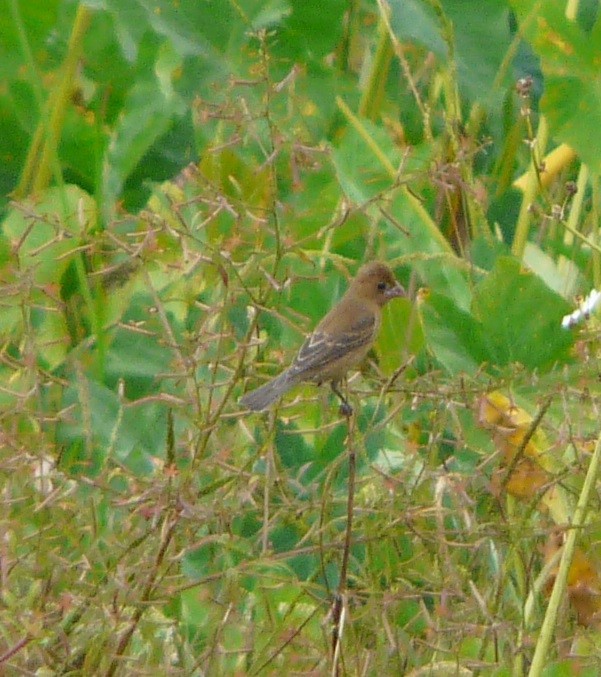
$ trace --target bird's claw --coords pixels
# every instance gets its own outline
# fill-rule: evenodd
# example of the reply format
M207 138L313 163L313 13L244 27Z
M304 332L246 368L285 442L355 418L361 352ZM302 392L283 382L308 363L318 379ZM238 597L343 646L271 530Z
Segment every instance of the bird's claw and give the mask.
M341 416L348 418L353 415L353 409L351 405L346 402L342 402L340 405L339 411Z

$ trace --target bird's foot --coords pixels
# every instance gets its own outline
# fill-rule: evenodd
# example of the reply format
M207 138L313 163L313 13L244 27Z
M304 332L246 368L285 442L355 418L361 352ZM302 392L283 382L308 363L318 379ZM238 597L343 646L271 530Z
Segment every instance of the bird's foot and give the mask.
M338 382L332 380L331 384L331 388L334 394L339 398L341 402L339 410L341 416L348 418L353 414L353 409L344 396L340 390Z
M345 401L340 404L339 411L340 415L346 417L344 418L349 418L351 417L353 413L353 409L351 405L347 402Z

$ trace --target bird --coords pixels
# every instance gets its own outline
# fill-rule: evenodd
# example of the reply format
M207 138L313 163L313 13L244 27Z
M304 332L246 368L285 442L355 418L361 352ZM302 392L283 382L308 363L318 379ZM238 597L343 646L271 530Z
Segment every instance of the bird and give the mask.
M382 307L393 298L406 296L405 290L397 281L389 266L379 261L373 261L361 267L346 292L340 300L319 323L315 329L307 338L289 367L266 384L245 394L240 400L240 405L252 411L263 411L300 382L313 382L319 385L329 380L332 390L341 401L340 413L349 417L352 413L352 408L340 391L339 385L349 369L362 361L372 347L380 327Z

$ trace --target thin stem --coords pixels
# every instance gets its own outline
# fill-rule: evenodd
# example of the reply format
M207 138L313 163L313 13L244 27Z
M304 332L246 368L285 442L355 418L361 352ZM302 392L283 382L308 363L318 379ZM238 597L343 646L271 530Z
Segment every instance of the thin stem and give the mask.
M57 159L57 150L66 112L70 99L76 72L83 50L83 39L91 21L92 11L84 4L80 4L77 11L65 59L61 71L59 83L49 99L47 113L42 116L30 146L24 169L14 195L18 197L25 195L31 190L35 193L43 190L48 186L53 165L60 176L60 166Z
M560 604L564 600L567 588L567 582L577 540L585 523L592 493L597 479L601 457L601 434L597 442L587 473L573 518L563 551L558 571L548 605L529 673L529 677L540 677L548 661L548 656L557 621Z
M342 637L345 619L346 603L346 592L348 581L348 570L352 541L356 471L356 455L354 438L355 418L352 414L347 417L348 423L347 448L349 468L348 479L347 510L347 515L344 547L338 589L332 606L333 628L333 655L332 674L338 674Z
M523 257L530 228L531 214L531 208L538 193L540 184L539 179L540 170L538 158L542 157L547 143L548 135L548 126L545 118L541 115L536 139L533 143L533 150L525 188L517 223L516 230L512 247L512 252L516 257L521 259Z

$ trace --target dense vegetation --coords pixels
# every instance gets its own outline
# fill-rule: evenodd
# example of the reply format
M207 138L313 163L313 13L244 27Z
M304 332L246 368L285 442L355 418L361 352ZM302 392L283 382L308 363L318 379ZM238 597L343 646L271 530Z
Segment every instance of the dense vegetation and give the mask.
M126 3L115 0L1 0L0 121L2 224L0 233L1 597L0 665L10 674L228 675L232 674L597 675L600 648L599 507L596 478L600 452L599 323L592 304L578 315L579 300L601 284L598 230L601 210L601 25L597 2L414 0L138 0ZM245 415L237 400L290 362L305 335L341 295L362 261L387 260L411 296L388 305L377 346L346 387L356 414L345 420L327 388L299 387L270 412Z

